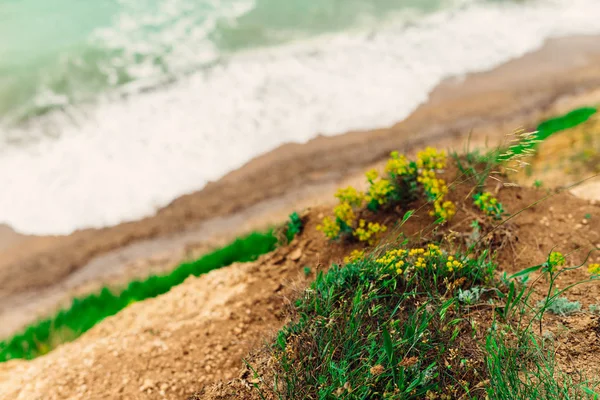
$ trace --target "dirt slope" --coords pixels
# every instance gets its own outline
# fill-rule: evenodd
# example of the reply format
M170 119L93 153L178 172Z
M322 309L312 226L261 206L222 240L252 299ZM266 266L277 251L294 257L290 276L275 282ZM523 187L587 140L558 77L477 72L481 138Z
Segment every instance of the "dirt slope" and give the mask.
M243 359L253 349L262 345L285 323L290 302L314 277L315 271L341 259L351 248L343 244L326 242L315 229L318 219L329 210L322 207L306 212L304 233L291 244L252 263L234 265L198 278L191 278L165 295L132 305L117 315L106 320L76 341L62 346L44 357L31 361L14 361L0 365L0 398L29 400L78 399L182 399L210 384L233 381L238 383ZM510 242L500 250L499 261L501 270L512 272L543 261L553 246L564 253L600 245L600 207L563 192L522 213L510 226ZM598 317L576 315L568 318L549 319L549 329L558 324L573 327L559 336L560 340L580 345L560 347L559 358L570 370L597 370L600 366L600 338L596 333ZM502 188L498 197L509 211L520 210L544 196L546 192L522 188ZM470 223L477 214L470 202L465 202L469 188L459 186L452 194L452 199L459 203L458 214L449 228L457 232L468 232ZM586 307L600 298L600 284L574 290L568 298L580 300ZM416 215L406 227L408 233L416 232L431 223L429 216ZM584 270L565 275L559 283L562 287L585 276ZM575 251L569 258L570 263L580 262L586 251ZM582 224L585 214L591 214L591 223ZM392 214L384 217L389 221L402 216ZM305 274L305 266L310 267L310 275Z

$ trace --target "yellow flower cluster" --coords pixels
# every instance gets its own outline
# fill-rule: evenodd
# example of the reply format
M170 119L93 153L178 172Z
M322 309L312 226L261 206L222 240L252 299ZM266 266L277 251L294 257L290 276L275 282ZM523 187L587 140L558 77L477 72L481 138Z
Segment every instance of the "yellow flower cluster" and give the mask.
M428 262L435 268L439 257L443 255L438 245L432 244L428 244L427 248L414 248L409 250L401 249L394 249L387 252L381 257L376 260L377 263L382 265L387 266L398 274L402 274L409 267L413 267L416 269L424 269ZM453 256L449 256L446 263L446 266L449 272L459 269L463 267L463 263L457 260Z
M558 252L551 252L548 259L549 264L553 266L561 266L565 265L566 261L566 260L562 253Z
M370 245L374 245L379 235L384 232L387 231L387 227L378 223L374 223L370 222L367 224L365 220L361 219L359 222L359 226L354 230L353 235L358 238L359 241L366 242Z
M418 257L414 264L416 269L423 269L426 267L426 263L424 258L422 257Z
M385 170L389 174L397 176L401 176L413 172L411 168L409 160L403 155L400 155L397 150L390 153L390 158L387 163Z
M600 275L600 264L598 263L593 263L588 266L588 272L593 275Z
M421 151L417 154L417 164L418 168L422 169L431 170L439 170L445 168L446 164L446 151L439 151L436 149L428 146L425 150Z
M372 183L368 190L367 197L366 196L367 202L376 201L379 205L383 205L387 203L388 199L388 195L394 190L394 187L390 181L386 179L381 179L377 181L372 181Z
M335 196L341 203L347 203L354 207L361 207L363 203L364 198L364 194L352 186L348 186L347 188L342 189L338 189Z
M456 209L454 203L450 201L443 201L439 200L434 202L434 210L430 211L430 215L435 216L445 221L448 221L452 219L456 213Z
M440 246L438 246L434 244L428 244L428 247L425 253L424 252L425 256L431 258L440 256L442 253L439 247Z
M409 251L408 255L412 257L417 255L421 255L425 253L425 249L421 248L414 248Z
M448 188L445 181L437 178L434 170L422 170L417 180L419 182L423 185L424 189L428 195L432 200L436 200L444 196L448 193Z
M453 256L449 256L446 263L446 266L449 272L460 269L464 267L464 264L458 260L456 260Z
M365 253L364 250L361 250L355 249L349 255L344 258L344 263L348 264L349 263L353 262L360 259L364 257Z
M337 238L340 232L340 227L331 217L326 217L322 219L322 224L317 226L316 230L323 232L327 238L332 239Z
M376 169L372 169L368 171L365 174L366 177L368 182L373 183L379 176L379 175Z
M356 217L352 207L349 203L344 202L334 207L334 214L339 220L343 222L348 226L352 226Z
M377 263L383 265L387 265L398 274L402 274L404 270L405 263L404 259L407 253L407 251L403 249L395 249L387 252L381 257L376 260Z
M389 202L406 198L410 201L413 197L407 192L416 190L415 179L421 184L429 200L434 203L434 209L430 214L444 221L451 219L456 211L453 203L444 199L448 192L448 187L445 181L436 177L436 170L446 168L446 153L429 147L419 153L417 162L410 161L403 155L396 151L392 152L386 166L385 175L380 175L376 168L365 173L369 186L368 190L364 193L351 186L339 189L334 196L339 200L339 205L334 208L335 219L326 218L318 228L330 239L338 238L342 234L353 234L358 240L373 243L377 235L385 231L385 227L378 224L356 223L362 213L362 208L367 207L372 213ZM401 182L398 177L403 177Z
M547 263L547 267L546 271L550 273L553 273L557 271L559 267L564 266L566 262L566 260L562 253L558 252L551 252L548 258Z
M454 203L444 199L448 192L448 187L445 180L436 177L435 169L441 169L445 167L446 163L446 153L442 151L439 152L429 146L426 150L419 153L417 163L421 169L417 181L422 184L429 199L433 201L434 208L429 214L445 221L450 221L456 213L456 209Z

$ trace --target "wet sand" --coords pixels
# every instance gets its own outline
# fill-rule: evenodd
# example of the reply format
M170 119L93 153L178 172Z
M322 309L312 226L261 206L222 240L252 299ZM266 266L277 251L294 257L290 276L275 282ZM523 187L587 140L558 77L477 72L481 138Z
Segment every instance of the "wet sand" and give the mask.
M35 237L21 236L0 225L0 318L3 322L0 338L65 303L70 296L94 290L103 284L114 284L168 269L191 252L201 252L245 231L263 227L281 220L291 211L326 198L340 182L382 159L392 150L408 151L421 146L455 147L460 152L468 134L479 143L496 144L517 127L534 128L539 119L577 107L600 102L600 39L596 37L573 37L549 41L542 49L487 72L446 80L431 93L430 99L405 120L391 127L330 137L318 137L305 144L287 144L259 157L199 191L180 197L151 217L107 228L78 231L69 236Z

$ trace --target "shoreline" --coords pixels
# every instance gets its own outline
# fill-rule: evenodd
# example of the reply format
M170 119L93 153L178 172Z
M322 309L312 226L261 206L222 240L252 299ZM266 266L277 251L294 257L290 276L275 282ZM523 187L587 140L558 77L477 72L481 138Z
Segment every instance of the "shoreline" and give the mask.
M392 150L406 151L430 143L442 148L440 141L461 145L470 131L481 143L487 139L493 144L503 139L504 135L521 126L528 128L545 116L566 111L590 101L600 101L600 96L592 90L600 88L600 41L598 36L580 36L548 40L543 48L511 61L494 69L444 81L429 95L429 100L406 119L388 128L352 132L335 136L319 136L304 144L286 144L251 161L201 190L178 198L151 217L106 228L81 230L67 236L32 237L9 233L5 228L0 233L0 281L4 282L0 290L0 314L4 320L4 308L13 312L24 312L11 299L44 289L64 290L63 282L90 263L141 242L154 243L158 240L180 236L167 247L173 253L190 242L185 233L205 231L207 235L200 240L205 242L214 236L209 222L219 218L232 218L234 222L224 235L232 236L241 233L238 224L260 214L249 215L245 212L282 199L293 190L305 190L304 204L311 204L315 197L323 194L323 187L336 187L339 182L385 157ZM27 317L19 324L34 320L40 312L39 307L36 312L27 309ZM279 218L292 206L282 200ZM263 207L263 216L270 213L269 207ZM133 258L146 256L137 253ZM123 279L130 277L124 272ZM592 91L591 97L584 96Z

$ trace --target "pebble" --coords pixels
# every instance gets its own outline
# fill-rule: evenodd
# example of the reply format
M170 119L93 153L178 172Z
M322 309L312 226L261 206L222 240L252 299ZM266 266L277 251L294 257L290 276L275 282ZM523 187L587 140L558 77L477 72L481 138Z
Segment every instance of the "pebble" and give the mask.
M302 249L298 248L289 254L288 258L293 261L296 261L300 259L302 255Z
M142 392L153 387L154 386L154 382L153 381L149 379L145 379L139 390Z

